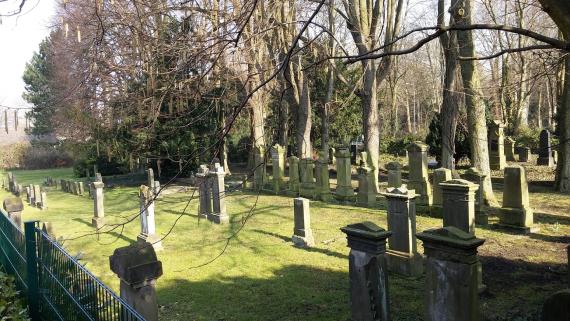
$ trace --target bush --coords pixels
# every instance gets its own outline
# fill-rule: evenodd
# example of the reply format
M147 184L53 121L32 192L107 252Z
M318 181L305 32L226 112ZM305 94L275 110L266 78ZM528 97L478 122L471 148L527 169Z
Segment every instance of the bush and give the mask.
M232 141L228 141L228 159L233 163L244 163L248 161L249 152L251 149L250 136L243 136L235 145Z
M426 138L426 143L430 148L430 154L435 156L438 163L441 163L442 142L442 135L440 113L435 113L429 126L429 132ZM455 156L454 154L455 163L458 164L460 159L470 156L470 146L467 128L459 121L457 126L455 138Z
M2 168L44 169L69 166L74 162L68 153L64 152L60 146L51 144L34 142L31 145L28 141L24 143L18 143L3 147L2 151L0 155Z
M18 297L19 293L16 289L13 278L4 273L0 271L0 320L23 321L29 320L25 306L20 298Z
M106 156L102 156L98 157L90 157L77 161L74 165L74 172L75 176L80 177L84 177L88 169L92 175L94 175L93 170L94 165L97 165L98 172L104 176L124 174L129 172L128 164L125 164L114 159L109 162Z
M412 134L408 134L400 138L396 138L392 140L387 141L386 148L386 152L393 155L400 156L405 155L405 151L408 145L415 141L422 140L420 136Z
M535 153L539 150L540 133L542 129L536 128L525 127L519 129L517 134L512 137L515 141L516 146L528 147Z

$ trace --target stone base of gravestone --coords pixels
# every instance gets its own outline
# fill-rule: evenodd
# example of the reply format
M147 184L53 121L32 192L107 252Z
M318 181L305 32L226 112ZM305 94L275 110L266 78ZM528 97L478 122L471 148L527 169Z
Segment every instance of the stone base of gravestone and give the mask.
M147 243L152 244L152 247L156 250L161 250L163 249L161 241L161 237L159 235L155 234L150 235L145 233L140 233L137 237L137 241L142 244Z
M227 213L221 213L223 214L217 213L211 213L207 214L207 219L212 222L218 224L225 224L229 223L229 217Z
M105 218L103 217L93 217L92 220L92 226L96 228L97 229L99 229L104 226L105 222Z
M393 272L403 275L413 277L418 277L422 275L424 270L424 265L423 256L420 254L410 254L397 251L387 250L387 259L388 269Z
M305 182L300 184L300 193L299 191L300 196L313 199L316 198L317 194L316 185L314 182Z
M539 231L539 227L535 226L533 220L533 210L530 208L521 209L517 208L501 208L498 215L499 217L499 221L498 226L523 233L534 233Z

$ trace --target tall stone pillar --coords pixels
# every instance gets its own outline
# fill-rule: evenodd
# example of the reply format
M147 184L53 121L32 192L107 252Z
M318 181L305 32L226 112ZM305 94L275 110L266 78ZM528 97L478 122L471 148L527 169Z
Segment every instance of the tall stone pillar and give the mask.
M529 198L527 181L525 169L520 166L516 165L506 167L504 171L504 180L503 205L499 213L499 225L509 228L517 230L524 233L530 233L538 231L538 227L534 227L533 211L529 204Z
M103 193L104 183L100 182L92 182L91 185L93 190L94 210L94 216L92 220L92 225L97 229L101 228L105 224L104 213L104 195Z
M329 147L328 159L329 157L329 164L334 165L332 166L336 165L336 155L335 157L336 152L335 148L331 147L330 149Z
M284 156L285 151L284 147L280 146L279 144L275 144L271 149L272 164L273 180L273 189L276 194L280 192L283 188L284 184L283 183L283 179L285 175L285 154Z
M494 120L491 125L489 133L489 156L490 166L492 170L503 170L506 165L506 160L504 148L504 124L498 120Z
M311 198L315 198L316 191L316 187L314 175L315 167L314 161L310 158L300 159L300 172L301 176L300 193L301 196Z
M432 204L432 193L428 173L428 154L429 146L419 141L418 141L411 144L407 147L409 167L409 173L408 186L410 189L414 189L419 196L416 202L417 206L425 210Z
M329 171L328 165L329 161L324 152L319 152L319 158L316 162L316 166L315 170L317 179L316 178L317 184L317 195L320 200L327 202L331 200L332 196L330 188L330 184Z
M35 185L33 186L34 190L34 206L41 208L41 188L39 185Z
M295 156L291 156L288 158L289 164L289 168L288 172L289 178L289 190L294 194L298 194L300 190L299 164L299 158Z
M137 241L141 243L150 243L155 250L162 249L161 238L156 234L156 230L154 210L154 202L153 195L148 186L142 185L139 190L140 209L141 229L141 233L137 237Z
M209 220L217 224L223 224L229 222L229 217L227 213L226 206L225 181L225 172L223 167L217 167L215 171L210 171L208 175L210 176L212 189L212 213L207 216Z
M146 243L136 243L129 246L116 249L110 259L110 268L120 279L120 297L138 312L147 321L158 321L158 307L155 287L157 279L163 274L162 263L158 261L154 249Z
M348 149L343 147L338 150L335 155L336 159L337 179L337 187L335 193L335 198L342 202L353 201L355 197L354 190L352 186L351 167L351 155Z
M551 137L551 133L547 129L543 129L540 134L539 147L539 156L537 160L537 165L542 166L554 167L554 160L552 156Z
M452 173L450 169L444 168L439 168L434 171L433 180L433 203L430 212L433 217L441 218L443 217L442 210L443 200L442 193L441 185L439 184L452 179Z
M401 171L401 167L400 163L396 162L390 162L385 165L385 167L388 173L388 187L397 188L399 188L402 184Z
M504 142L505 144L505 155L506 161L514 162L516 161L515 156L514 147L515 149L515 140L510 137L507 137Z
M292 241L296 247L310 247L314 246L314 240L312 231L310 223L311 222L310 215L310 201L307 199L298 197L294 199L294 233L292 237Z
M374 170L368 166L364 161L358 169L358 184L357 203L362 206L370 207L374 207L376 204L376 191L374 187L374 178L373 180Z
M467 180L473 183L478 185L475 195L475 223L481 225L488 225L488 213L485 204L483 192L483 186L486 175L482 173L476 168L472 167L463 174L462 178Z
M477 249L485 241L451 226L438 229L428 230L416 235L423 243L426 260L426 286L425 291L426 321L480 321L478 286L478 264Z
M391 271L408 276L417 276L421 275L423 270L422 257L417 251L416 238L416 218L415 201L416 195L414 190L408 190L405 184L397 188L388 188L386 192L381 194L386 197L388 203L387 218L388 228L392 233L388 240L389 250L387 251L388 267Z
M386 257L386 240L392 233L383 229L371 222L354 223L340 229L347 235L348 245L351 248L349 256L349 269L351 308L352 320L365 321L389 321L389 300L388 275Z
M149 167L146 172L147 172L147 185L152 191L152 189L154 185L155 180L154 176L154 173L153 169ZM150 164L149 165L150 167Z
M211 191L210 187L209 170L206 165L201 165L196 176L196 185L198 189L199 195L199 216L203 218L207 218L211 215L212 211Z
M475 193L479 186L463 179L453 179L440 184L442 190L443 200L443 226L453 226L467 233L475 235Z
M265 155L265 151L263 147L257 146L254 149L254 189L258 191L263 189L265 181L266 172Z

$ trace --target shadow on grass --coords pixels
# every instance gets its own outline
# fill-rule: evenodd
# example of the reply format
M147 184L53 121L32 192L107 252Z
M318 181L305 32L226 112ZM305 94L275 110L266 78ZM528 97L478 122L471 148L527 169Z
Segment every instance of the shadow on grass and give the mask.
M312 247L310 248L301 248L298 250L304 250L308 252L318 253L333 257L335 257L348 260L348 256L347 255L332 251L324 249ZM251 231L258 233L274 237L283 240L283 241L291 244L291 246L294 246L292 242L292 238L275 233L256 229L255 229Z
M537 212L535 212L534 219L536 223L551 224L560 223L558 224L570 225L570 216L566 216L547 213Z

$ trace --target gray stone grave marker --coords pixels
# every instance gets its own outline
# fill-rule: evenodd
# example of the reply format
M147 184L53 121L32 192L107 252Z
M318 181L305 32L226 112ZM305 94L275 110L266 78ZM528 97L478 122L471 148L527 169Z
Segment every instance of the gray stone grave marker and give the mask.
M311 223L310 214L310 204L308 199L302 198L294 198L294 233L292 237L292 241L295 246L300 247L310 247L314 246L314 240L312 231L310 223Z

